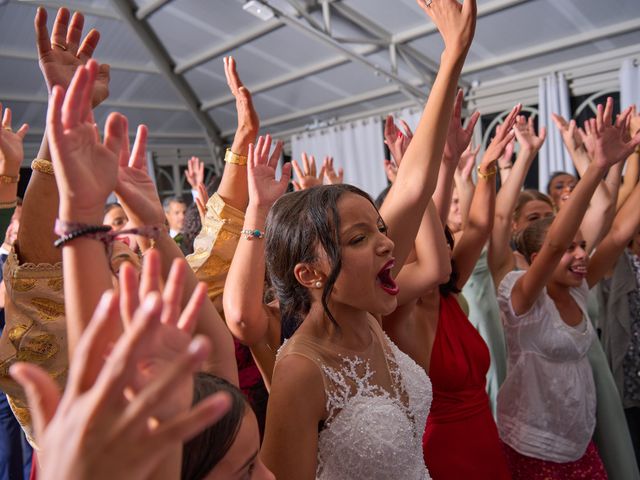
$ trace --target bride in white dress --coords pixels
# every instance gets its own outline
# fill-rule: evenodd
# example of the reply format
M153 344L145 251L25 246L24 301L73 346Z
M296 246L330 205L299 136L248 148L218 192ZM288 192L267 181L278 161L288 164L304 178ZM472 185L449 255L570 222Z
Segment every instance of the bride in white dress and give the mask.
M379 318L392 312L397 305L394 277L408 258L426 207L434 191L460 72L475 31L476 0L465 0L463 5L455 0L419 0L419 4L439 29L445 43L440 68L418 127L398 169L397 178L379 213L368 195L349 185L321 186L283 196L273 206L268 217L265 243L267 268L278 299L283 320L295 322L297 330L280 349L273 374L262 455L264 461L278 479L429 479L422 452L422 436L431 401L431 385L425 372L395 346L380 329ZM276 154L268 158L270 142L259 138L256 148L250 148L248 168L250 205L255 209L266 208L282 193L284 181L275 181ZM262 235L246 235L246 241L261 241Z

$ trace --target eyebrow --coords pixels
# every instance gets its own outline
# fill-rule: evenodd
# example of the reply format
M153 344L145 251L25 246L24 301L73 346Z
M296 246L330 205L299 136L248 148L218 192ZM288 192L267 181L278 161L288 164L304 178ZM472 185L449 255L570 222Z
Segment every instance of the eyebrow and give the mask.
M256 450L248 459L235 473L239 473L246 469L256 458L258 455L258 450Z
M341 232L343 235L351 230L359 228L370 228L371 226L369 223L365 222L360 222L350 225Z

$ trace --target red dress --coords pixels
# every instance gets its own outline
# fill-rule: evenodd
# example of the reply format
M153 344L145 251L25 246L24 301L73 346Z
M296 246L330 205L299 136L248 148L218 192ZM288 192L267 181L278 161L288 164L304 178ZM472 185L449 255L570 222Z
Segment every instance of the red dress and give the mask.
M490 364L489 351L484 341L463 312L454 296L440 296L439 319L431 356L429 374L433 390L433 400L423 439L424 459L433 480L461 479L498 480L511 479L495 422L491 413L488 396L485 389L487 372Z

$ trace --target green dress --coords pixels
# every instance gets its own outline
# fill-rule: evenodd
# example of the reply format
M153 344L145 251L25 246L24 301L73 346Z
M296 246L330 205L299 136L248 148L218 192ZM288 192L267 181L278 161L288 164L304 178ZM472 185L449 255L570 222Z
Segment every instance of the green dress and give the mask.
M463 289L463 293L469 305L469 312L468 316L470 321L478 331L489 348L491 359L490 367L487 374L487 391L491 404L491 408L495 418L497 395L506 374L506 348L499 307L497 303L495 286L487 262L487 250L485 247L469 279Z

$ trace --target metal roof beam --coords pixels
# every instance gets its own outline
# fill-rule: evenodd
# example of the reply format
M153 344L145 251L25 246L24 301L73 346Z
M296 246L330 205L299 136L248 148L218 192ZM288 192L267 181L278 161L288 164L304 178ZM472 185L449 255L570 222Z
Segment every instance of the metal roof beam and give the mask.
M188 108L206 133L206 139L210 147L213 158L219 161L216 149L220 150L223 146L218 127L208 115L200 109L200 102L197 96L185 79L174 72L174 65L169 54L153 30L146 21L137 19L135 13L137 7L132 0L111 0L120 12L124 21L130 25L150 54L159 70L178 92ZM218 167L223 166L218 163Z
M196 54L192 57L176 65L174 70L176 74L184 74L185 72L194 68L236 48L259 38L284 26L279 20L274 18L242 33L224 42L219 43L211 48Z
M108 99L101 103L101 106L113 108L125 108L149 110L176 111L189 111L183 104L174 104L132 101ZM49 100L47 95L21 94L9 94L2 94L2 100L6 102L31 103L38 103L47 104Z
M158 70L153 65L149 66L138 65L115 62L113 63L105 62L109 64L112 70L117 70L138 73L144 73L159 74ZM33 51L22 51L8 50L4 48L0 50L0 58L17 59L19 60L38 61L38 55Z
M535 57L551 53L602 39L635 31L640 29L640 19L636 18L604 27L577 34L564 37L545 43L531 47L517 50L507 54L476 62L463 68L462 73L464 75L511 63L525 60Z
M136 12L136 16L140 21L145 19L170 2L172 0L154 0L142 6L140 6Z
M110 9L103 8L85 3L66 1L36 0L12 0L12 3L16 4L34 6L41 6L47 8L56 8L64 7L72 11L79 11L85 14L97 17L115 20L121 20L118 14Z
M354 61L362 64L386 78L402 88L403 92L407 92L412 98L425 99L425 94L408 82L396 75L379 66L365 57L358 54L338 42L332 37L324 32L316 29L308 25L294 16L290 15L275 7L267 0L266 4L271 8L281 21L301 32L326 44L343 53Z
M494 0L481 3L478 6L477 18L485 16L513 7L514 7L532 0ZM431 21L430 23L396 34L392 35L392 41L396 43L406 43L416 39L420 38L429 34L437 32L437 27Z
M340 55L282 75L271 79L264 82L247 87L254 95L261 92L276 88L281 86L325 71L345 64L350 62L350 58L344 55ZM235 101L234 95L228 94L203 103L202 110L208 110ZM361 55L367 55L381 50L376 46L370 46L354 50Z
M266 119L261 122L261 128L269 127L278 124L296 120L325 112L358 104L364 102L373 100L400 92L402 88L397 85L391 85L373 90L357 95L353 95L346 98L330 102L303 110ZM235 130L223 131L222 136L226 137L234 133Z

